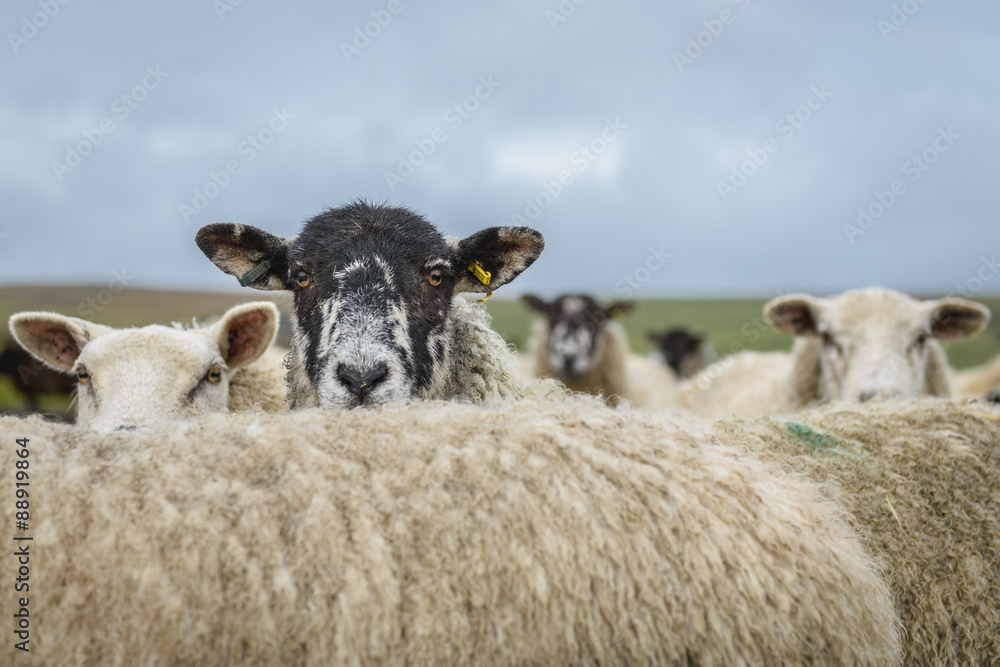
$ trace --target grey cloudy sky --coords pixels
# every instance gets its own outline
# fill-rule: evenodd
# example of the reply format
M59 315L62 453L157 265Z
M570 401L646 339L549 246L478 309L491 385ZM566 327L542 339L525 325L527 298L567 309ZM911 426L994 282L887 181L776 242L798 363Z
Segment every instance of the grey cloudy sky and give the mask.
M552 0L481 3L387 0L329 4L224 0L157 3L9 0L0 10L4 55L0 57L0 194L5 208L0 241L0 283L106 282L123 267L139 286L232 289L236 281L212 267L192 242L198 226L217 221L242 221L289 237L321 209L361 197L407 205L424 214L446 234L467 235L485 226L527 222L547 236L546 252L506 293L583 291L634 296L772 295L782 290L829 292L873 284L934 295L967 285L977 294L1000 294L992 259L999 253L997 163L1000 152L1000 6L993 0L847 0L835 3L751 0L674 3Z

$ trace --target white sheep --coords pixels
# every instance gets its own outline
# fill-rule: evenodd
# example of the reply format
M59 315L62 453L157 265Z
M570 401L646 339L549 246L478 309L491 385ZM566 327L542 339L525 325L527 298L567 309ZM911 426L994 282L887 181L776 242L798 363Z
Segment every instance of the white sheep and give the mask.
M101 432L126 431L215 411L234 410L279 410L284 408L284 387L281 352L268 349L277 332L279 313L273 302L252 302L233 307L213 326L197 329L151 325L139 328L116 329L73 317L44 312L23 312L10 317L9 328L20 344L42 362L61 372L76 374L78 380L77 399L78 407L77 424Z
M825 299L800 294L776 298L764 306L765 315L777 329L798 338L791 353L744 352L721 360L682 384L680 405L701 414L749 416L793 410L817 401L838 400L865 401L878 397L951 396L950 369L938 341L969 337L983 328L989 320L989 310L977 303L955 298L919 301L892 290L874 288L850 291Z
M707 429L722 442L779 464L822 483L829 495L845 508L870 554L880 562L904 626L904 662L908 665L1000 665L1000 521L998 517L998 483L1000 472L1000 406L930 397L862 404L838 403L799 410L790 419L719 420Z
M991 401L1000 402L1000 354L985 364L971 368L959 370L953 373L953 384L957 396L971 398L984 398Z
M374 410L297 410L280 414L210 415L129 435L81 433L36 419L0 418L0 467L13 470L16 438L29 438L31 474L31 656L40 664L244 664L492 665L511 664L896 665L900 654L898 625L889 591L837 509L810 483L716 443L699 444L682 431L584 400L516 402L501 409L454 403L389 404ZM13 527L15 505L0 502L0 522ZM15 595L2 595L0 616L13 618ZM13 558L0 559L3 578L13 582Z
M427 220L407 209L359 201L312 217L296 238L279 237L247 225L218 223L205 226L195 235L198 246L215 265L254 289L292 291L295 311L287 396L289 407L349 408L428 399L450 399L485 402L524 395L515 354L489 326L489 317L482 308L468 306L458 295L463 292L489 293L513 280L534 262L544 248L544 240L538 231L522 227L490 227L465 238L443 237Z
M522 298L531 308L545 315L547 319L535 323L527 354L522 357L521 371L528 377L553 378L565 384L569 390L603 396L614 407L623 399L639 407L667 407L676 400L677 383L672 371L650 358L631 354L625 329L614 319L632 310L633 302L616 302L605 307L587 295L564 295L550 303L534 295L526 295Z

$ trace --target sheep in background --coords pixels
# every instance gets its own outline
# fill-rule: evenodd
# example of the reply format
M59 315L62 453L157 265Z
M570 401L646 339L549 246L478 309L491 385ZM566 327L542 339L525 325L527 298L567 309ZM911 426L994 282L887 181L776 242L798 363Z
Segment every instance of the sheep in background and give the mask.
M951 396L950 370L938 340L952 340L972 336L984 327L991 316L986 306L954 297L920 302L893 290L872 288L849 291L833 297L819 298L803 294L775 298L764 307L764 314L779 331L798 337L791 353L759 353L745 352L720 360L683 384L681 405L701 414L749 416L794 410L814 402L834 400L863 401L881 397Z
M59 371L77 375L78 425L104 433L141 429L163 421L186 418L213 411L262 409L279 410L285 406L280 352L266 352L277 332L279 312L271 302L254 302L233 307L214 325L199 330L153 325L140 328L117 329L54 313L36 312L19 313L10 318L10 330L21 345L42 362Z
M264 290L291 290L295 306L288 397L289 407L349 408L423 399L457 399L481 403L521 396L524 392L515 354L492 328L485 308L468 305L456 295L462 292L487 293L510 282L533 263L545 247L541 233L527 227L492 227L463 239L443 237L428 221L408 209L358 202L312 217L296 238L282 238L247 225L218 223L205 226L195 235L198 246L212 262L246 286Z
M710 342L706 340L704 335L682 327L679 327L659 332L653 331L647 331L647 337L657 347L652 357L671 368L677 378L682 379L692 377L708 366L717 358Z
M55 394L70 396L75 388L75 380L68 375L53 370L39 361L14 341L9 341L0 357L0 374L6 374L11 378L19 392L25 397L28 411L38 411L38 395Z
M1000 402L1000 354L985 364L976 367L959 370L953 373L953 382L957 396L970 398L981 398L994 402Z
M33 495L32 581L44 584L31 601L31 656L40 664L211 664L520 665L525 664L895 665L899 657L898 626L888 589L833 504L821 499L815 485L718 444L700 444L680 430L583 400L510 402L500 410L465 404L433 402L348 411L300 410L279 414L211 415L127 437L84 434L33 419L0 419L0 466L11 470L17 458L13 439L27 437L41 485ZM0 615L11 619L16 596L2 595ZM15 507L0 503L0 520L13 526ZM14 558L0 560L8 581Z
M869 553L878 560L892 589L904 630L905 665L994 665L1000 663L1000 494L1000 407L925 397L860 405L842 403L799 411L791 422L762 418L745 421L725 419L708 428L719 441L781 465L822 483L834 500L847 510Z
M652 360L631 354L625 329L614 319L629 312L635 305L630 301L615 302L605 307L587 295L564 295L549 303L535 295L524 295L523 299L528 306L546 316L546 320L535 325L522 368L528 377L554 378L563 382L570 390L603 396L610 406L616 406L623 398L641 407L667 407L675 401L676 383L672 372Z

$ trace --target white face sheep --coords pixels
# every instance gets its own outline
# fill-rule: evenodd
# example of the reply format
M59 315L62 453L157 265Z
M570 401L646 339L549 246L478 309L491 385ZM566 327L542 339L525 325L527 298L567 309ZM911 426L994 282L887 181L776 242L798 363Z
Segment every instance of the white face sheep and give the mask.
M545 244L540 232L525 227L497 227L485 229L463 239L443 237L430 223L410 210L358 202L312 217L296 238L280 238L254 227L237 224L209 224L197 232L196 243L209 259L225 272L238 277L241 284L262 290L292 290L295 307L292 365L289 374L289 407L349 408L429 398L456 398L469 382L453 380L471 360L463 357L464 330L456 321L470 310L453 297L460 292L489 292L513 280L537 259ZM508 356L515 376L517 362L494 332L488 332L496 338L499 354Z
M131 431L164 421L226 410L231 402L231 383L234 377L263 354L276 335L279 315L274 303L256 302L233 307L215 325L202 329L185 330L157 325L127 329L116 329L77 318L42 312L25 312L10 317L10 329L20 344L38 359L54 368L78 376L78 425L102 432Z
M818 298L803 294L780 297L765 305L765 314L778 330L800 338L793 350L795 394L809 399L865 401L877 397L947 396L951 394L948 364L938 341L964 338L979 332L989 320L989 310L977 303L955 298L918 301L895 291L874 288L850 291L831 298Z

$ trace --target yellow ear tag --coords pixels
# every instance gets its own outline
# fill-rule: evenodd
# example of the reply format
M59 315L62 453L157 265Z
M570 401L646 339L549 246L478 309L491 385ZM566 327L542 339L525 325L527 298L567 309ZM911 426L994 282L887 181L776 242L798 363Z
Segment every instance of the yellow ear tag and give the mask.
M476 278L485 285L489 286L491 278L491 273L483 269L478 260L474 260L472 264L467 269L474 274Z

